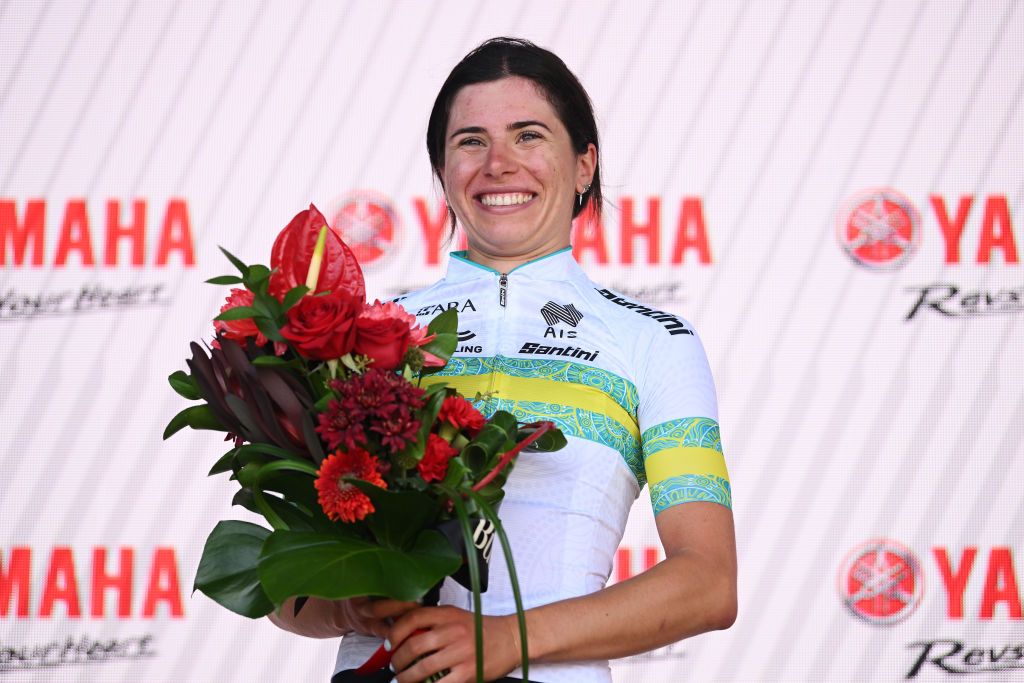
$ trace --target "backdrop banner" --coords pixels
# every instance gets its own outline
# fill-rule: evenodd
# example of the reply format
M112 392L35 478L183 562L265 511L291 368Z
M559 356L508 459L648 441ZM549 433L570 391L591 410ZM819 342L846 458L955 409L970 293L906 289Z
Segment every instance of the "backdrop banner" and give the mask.
M295 213L314 202L357 251L371 297L391 298L437 280L460 237L448 242L442 197L431 176L424 141L429 108L448 71L469 49L495 34L526 37L559 53L590 91L599 120L606 209L602 222L577 221L573 248L597 282L691 321L703 339L715 375L738 533L740 609L736 626L613 663L615 681L933 680L1024 679L1024 510L1020 495L1024 462L1024 110L1024 2L875 0L553 2L549 0L333 2L7 0L0 6L0 679L7 681L327 681L338 642L305 639L232 614L191 588L203 543L218 519L252 517L229 504L233 483L205 475L224 447L214 432L188 432L162 442L163 425L184 405L165 378L184 365L189 340L209 339L226 290L202 282L231 270L218 245L249 262L267 262L273 238ZM634 507L610 580L623 581L663 558L646 492Z

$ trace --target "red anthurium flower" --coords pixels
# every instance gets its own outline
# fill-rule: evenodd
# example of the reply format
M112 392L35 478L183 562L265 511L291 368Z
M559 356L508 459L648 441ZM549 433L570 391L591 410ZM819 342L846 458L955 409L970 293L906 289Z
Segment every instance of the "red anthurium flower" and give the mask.
M292 288L306 283L309 267L320 230L328 222L312 203L309 209L299 212L275 239L271 254L271 268L276 270L270 280L270 293L280 299ZM324 256L316 286L316 292L343 290L347 291L360 301L365 301L365 286L362 273L354 254L332 228L327 234Z

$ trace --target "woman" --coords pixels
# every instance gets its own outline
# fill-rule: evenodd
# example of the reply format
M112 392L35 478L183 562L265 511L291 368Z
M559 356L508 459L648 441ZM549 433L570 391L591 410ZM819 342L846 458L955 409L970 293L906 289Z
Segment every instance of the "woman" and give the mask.
M547 683L611 680L607 660L646 651L710 630L730 627L736 615L736 562L730 491L721 451L714 388L703 348L686 321L628 300L590 282L571 256L571 221L589 206L599 213L601 198L597 132L590 101L582 86L557 56L526 41L498 38L485 42L456 65L437 97L428 125L427 144L433 169L445 193L453 226L462 225L469 250L453 254L444 280L401 301L410 311L458 300L461 331L473 333L473 356L458 353L440 376L468 396L486 394L479 405L485 412L506 409L523 421L552 419L567 436L569 447L556 453L521 454L507 484L500 514L511 542L527 613L531 680ZM389 600L310 604L284 627L308 635L366 634L385 637L397 646L392 659L400 683L414 683L443 670L448 683L475 680L475 647L469 594L449 581L442 592L441 607L421 607ZM485 679L516 676L521 663L519 639L504 561L495 547L484 604ZM604 589L631 504L645 483L649 485L666 561L624 582ZM343 641L338 668L356 667L379 641L350 636Z

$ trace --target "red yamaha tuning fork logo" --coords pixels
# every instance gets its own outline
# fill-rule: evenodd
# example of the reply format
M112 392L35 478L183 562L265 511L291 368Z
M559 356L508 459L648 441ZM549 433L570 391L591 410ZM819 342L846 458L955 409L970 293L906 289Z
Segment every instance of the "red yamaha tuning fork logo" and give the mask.
M855 548L847 557L841 566L838 578L839 593L844 604L855 616L872 624L894 624L905 619L916 609L923 595L924 586L921 564L911 551L899 544L887 539L874 539Z
M398 230L398 217L390 201L381 195L366 191L358 191L346 195L333 213L331 226L351 248L361 266L367 266L389 254L394 246Z
M840 213L837 228L837 238L844 252L857 264L874 269L893 269L901 266L914 252L920 239L920 214L907 198L892 189L881 188L859 193L849 200Z

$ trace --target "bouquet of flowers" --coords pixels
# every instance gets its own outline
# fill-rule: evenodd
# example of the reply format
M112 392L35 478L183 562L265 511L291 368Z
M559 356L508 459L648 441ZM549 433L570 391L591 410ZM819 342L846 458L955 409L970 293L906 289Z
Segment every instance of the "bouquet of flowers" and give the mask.
M433 373L444 367L457 345L457 312L449 309L424 327L395 303L366 303L363 275L351 251L312 205L295 216L274 242L269 266L248 265L221 249L240 273L210 279L211 284L233 286L214 324L216 336L209 346L192 343L188 371L175 371L168 379L177 394L199 403L179 412L166 427L164 439L185 427L223 431L232 447L211 467L210 474L228 473L239 486L232 502L262 516L271 528L236 520L218 522L207 540L194 586L230 611L252 618L262 617L294 596L297 612L310 595L331 600L374 595L415 602L434 592L448 575L472 590L476 624L478 677L482 671L481 591L486 590L486 564L495 535L503 546L519 615L525 677L527 665L525 623L510 548L496 512L513 459L525 448L549 451L564 447L565 439L550 423L519 424L512 414L498 410L488 418Z

